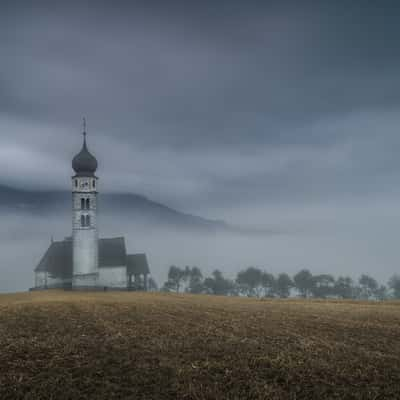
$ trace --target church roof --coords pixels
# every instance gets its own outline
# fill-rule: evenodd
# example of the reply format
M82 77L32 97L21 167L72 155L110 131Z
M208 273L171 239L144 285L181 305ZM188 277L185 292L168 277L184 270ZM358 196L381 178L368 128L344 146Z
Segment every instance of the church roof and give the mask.
M149 274L150 272L147 260L146 254L143 253L139 254L127 255L127 273L132 275Z
M99 239L99 267L108 267L126 265L126 250L124 237L118 237L116 238Z
M35 272L45 271L49 272L52 276L66 279L72 277L72 241L70 237L65 240L52 242L37 266ZM127 256L124 237L118 237L114 238L105 238L99 239L99 268L107 268L119 266L127 266L131 255ZM130 261L131 265L140 265L141 268L146 265L148 271L147 260L145 259L146 264L143 265L143 255L138 255L142 257Z
M66 240L62 241L58 241L52 242L40 261L34 272L45 271L49 272L52 276L62 278L70 278L72 275L72 240Z

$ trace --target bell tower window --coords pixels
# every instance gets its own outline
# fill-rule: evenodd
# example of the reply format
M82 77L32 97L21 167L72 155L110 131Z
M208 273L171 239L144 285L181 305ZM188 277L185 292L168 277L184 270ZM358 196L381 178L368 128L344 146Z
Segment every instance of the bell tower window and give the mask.
M85 219L84 215L81 215L81 227L84 227L85 225Z
M90 225L90 215L86 215L86 226L89 227Z
M88 197L86 200L86 209L89 210L90 208L90 200Z
M85 199L83 198L81 198L81 210L84 210L85 208Z

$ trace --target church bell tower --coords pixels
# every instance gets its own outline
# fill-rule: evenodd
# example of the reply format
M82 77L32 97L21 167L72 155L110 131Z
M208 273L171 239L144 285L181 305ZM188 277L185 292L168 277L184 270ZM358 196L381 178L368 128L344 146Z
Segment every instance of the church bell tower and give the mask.
M96 158L89 152L86 142L86 124L84 119L83 130L83 146L80 152L73 158L72 165L75 174L72 178L72 229L73 267L72 288L85 288L97 286L98 276L98 241L97 218L97 203L98 179L95 175L98 164Z

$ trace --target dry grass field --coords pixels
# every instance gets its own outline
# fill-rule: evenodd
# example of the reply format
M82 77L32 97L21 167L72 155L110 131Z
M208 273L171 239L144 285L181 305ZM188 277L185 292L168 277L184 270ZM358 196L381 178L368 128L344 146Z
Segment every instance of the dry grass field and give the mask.
M230 399L400 399L400 303L378 303L284 300L264 300L206 296L139 293L78 293L53 291L0 296L0 399Z

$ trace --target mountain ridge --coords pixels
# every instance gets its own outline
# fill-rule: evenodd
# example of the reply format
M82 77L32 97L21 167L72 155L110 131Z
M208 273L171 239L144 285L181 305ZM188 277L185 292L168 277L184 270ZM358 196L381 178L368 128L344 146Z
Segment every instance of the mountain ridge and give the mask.
M135 193L124 193L101 193L98 207L104 215L122 215L131 218L144 225L153 223L160 227L164 227L168 229L186 229L192 232L213 233L227 233L251 235L267 235L283 233L277 231L260 228L239 226L231 224L219 219L209 219L188 213L182 212L156 201L150 199L143 195ZM51 215L55 213L69 213L71 209L71 192L64 190L30 190L17 188L0 183L0 211L23 213L34 215Z
M197 230L219 230L228 231L232 229L226 222L219 220L215 220L209 219L179 211L173 208L152 200L141 194L128 193L105 193L101 194L99 206L105 214L109 214L116 210L130 216L135 216L140 219L171 225L177 227L185 227ZM63 190L31 190L21 189L5 185L0 185L0 209L7 211L23 212L34 214L45 214L57 212L70 212L71 196L70 192Z

